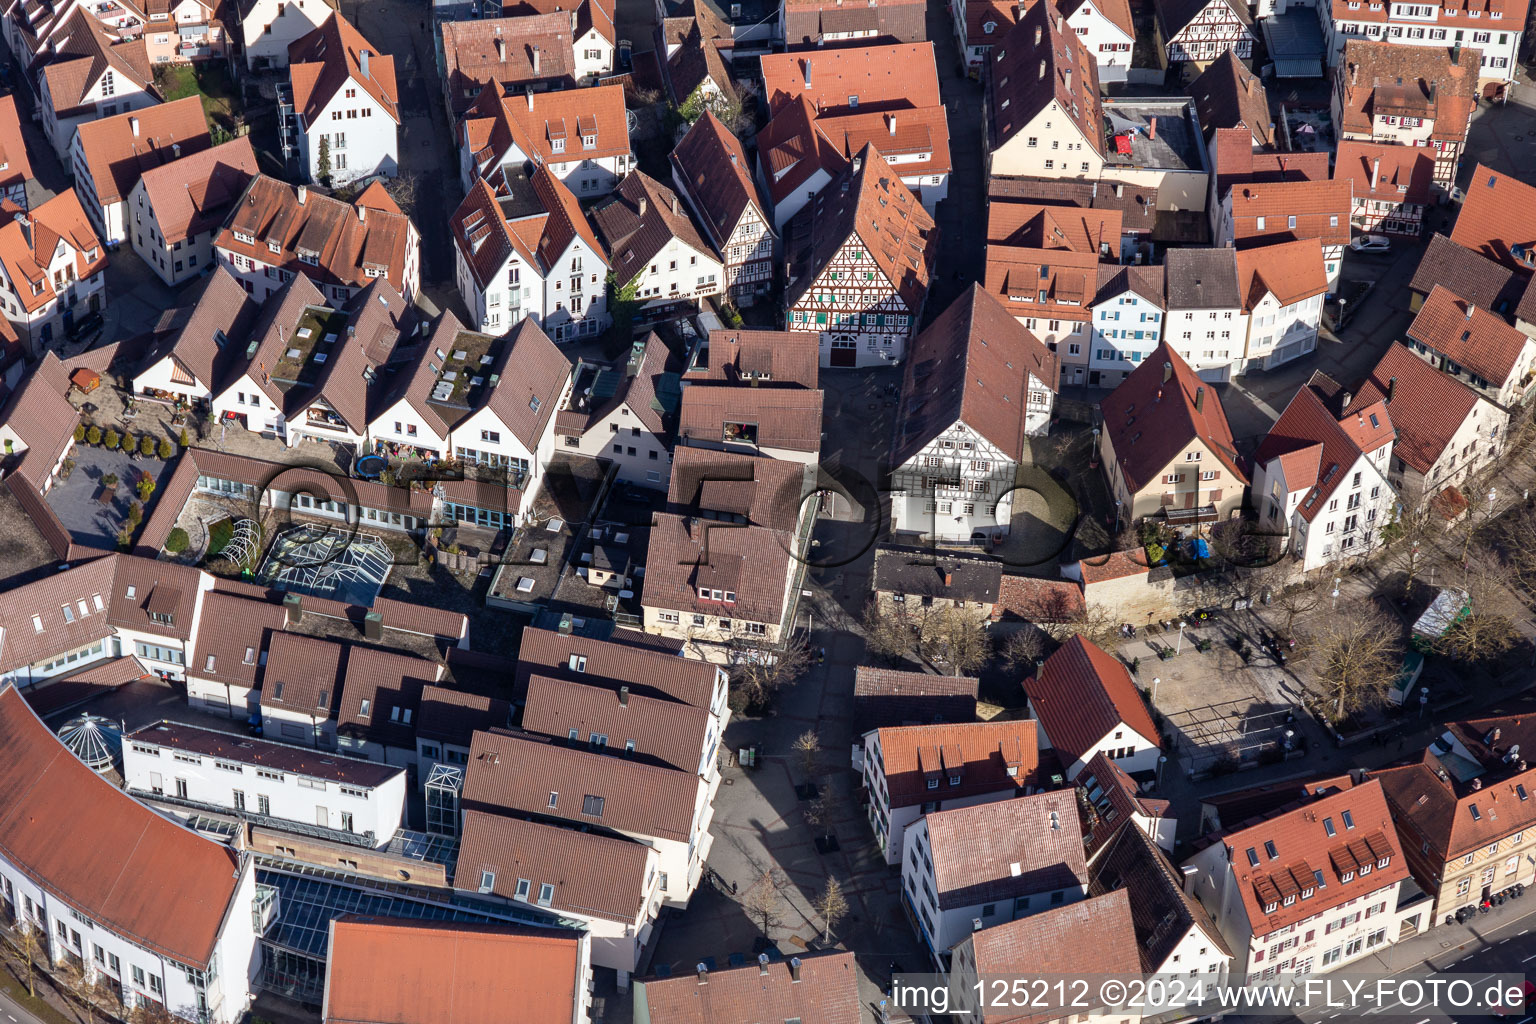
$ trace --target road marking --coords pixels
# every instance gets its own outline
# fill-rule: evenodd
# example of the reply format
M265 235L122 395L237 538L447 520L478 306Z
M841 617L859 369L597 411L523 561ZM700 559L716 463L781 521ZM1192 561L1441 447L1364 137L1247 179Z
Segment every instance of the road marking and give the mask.
M1536 955L1525 958L1520 962L1526 963L1536 959Z
M1416 1024L1429 1024L1432 1018L1425 1018Z
M1518 936L1522 936L1529 933L1530 929L1526 929L1518 933L1517 932Z

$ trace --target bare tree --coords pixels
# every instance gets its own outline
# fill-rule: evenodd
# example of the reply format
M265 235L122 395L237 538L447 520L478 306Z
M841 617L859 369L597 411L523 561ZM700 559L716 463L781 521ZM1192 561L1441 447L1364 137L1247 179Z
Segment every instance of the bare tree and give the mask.
M128 1017L129 1024L186 1024L184 1019L171 1011L164 1005L154 1000L150 1000L132 1008Z
M67 958L60 971L61 980L69 993L85 1007L87 1024L95 1019L100 990L94 969L84 960L78 962Z
M385 190L408 218L414 219L417 206L420 179L418 175L400 172L396 177L384 179L382 183Z
M830 876L813 904L813 909L824 922L823 943L829 943L832 931L836 923L848 914L850 907L841 885L837 878Z
M1298 646L1298 654L1310 661L1325 700L1324 713L1332 722L1342 721L1354 712L1380 704L1400 668L1404 650L1399 623L1373 603L1349 602L1321 622L1319 628L1307 636Z
M1402 596L1411 596L1414 584L1426 569L1435 553L1436 540L1443 535L1444 519L1426 502L1420 509L1400 509L1383 529L1382 533L1386 546L1383 558L1384 566L1403 574Z
M885 610L877 600L871 600L865 610L863 621L867 649L885 659L894 661L909 657L913 652L917 639L917 630L902 611Z
M1496 660L1521 642L1522 636L1514 622L1522 613L1520 603L1509 590L1515 579L1513 570L1489 558L1470 566L1466 576L1467 608L1432 645L1435 652L1468 664L1485 664Z
M824 834L831 823L835 802L829 790L823 790L815 799L808 802L802 812L807 823Z
M37 955L45 950L45 944L41 932L30 920L19 916L10 930L13 943L23 961L23 965L26 972L26 982L29 995L36 998L35 977L35 962Z
M1050 645L1050 638L1041 630L1031 625L1027 625L1007 635L999 646L999 659L1010 672L1033 671L1037 661L1045 657Z
M810 651L805 642L798 637L788 640L781 649L774 650L752 646L743 641L733 644L732 691L740 706L738 710L752 709L760 711L768 707L779 691L797 679L810 665Z
M976 617L959 608L950 607L929 615L923 623L921 642L930 655L944 660L956 675L962 675L980 669L990 657L991 646L984 628Z
M770 938L771 929L780 923L779 916L783 909L784 903L780 884L771 871L765 871L742 895L739 902L743 910L758 926L765 938Z
M802 773L808 782L814 777L819 757L820 747L820 740L815 730L810 729L799 735L791 745L797 757Z
M1324 597L1323 589L1316 580L1310 580L1286 588L1272 597L1272 605L1283 619L1282 632L1290 636L1294 631L1297 620L1319 606Z
M1111 647L1118 641L1121 624L1108 610L1099 605L1089 606L1085 605L1064 621L1043 627L1056 640L1064 642L1074 636L1080 636L1100 647Z

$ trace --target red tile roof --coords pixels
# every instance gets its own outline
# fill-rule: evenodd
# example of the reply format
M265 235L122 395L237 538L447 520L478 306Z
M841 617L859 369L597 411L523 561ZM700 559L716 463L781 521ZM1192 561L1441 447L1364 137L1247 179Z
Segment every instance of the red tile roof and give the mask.
M700 368L688 367L684 379L691 382L701 379L746 384L757 378L759 386L797 386L814 389L819 387L819 344L815 336L802 332L747 330L711 330L705 351L708 365Z
M757 138L758 158L772 203L778 204L800 191L819 169L831 177L838 175L849 164L828 137L815 129L816 112L804 97L798 97L786 106L762 129Z
M91 90L107 71L112 71L127 83L155 96L152 71L144 38L123 40L82 7L74 7L66 22L53 33L45 45L40 41L34 67L46 61L39 74L46 83L55 114L60 118L95 114L95 102L88 97ZM118 87L116 94L127 94L127 89Z
M1234 236L1239 248L1301 238L1316 238L1324 245L1346 245L1351 238L1350 223L1352 204L1351 182L1346 180L1289 181L1233 186L1230 192ZM1289 222L1292 217L1296 223L1293 228Z
M1011 575L1004 575L1001 579L993 613L993 619L1013 618L1035 623L1065 622L1076 618L1084 609L1082 585L1072 580L1057 580Z
M1153 744L1160 743L1159 733L1128 671L1119 660L1080 635L1075 636L1050 656L1032 679L1023 682L1031 710L1055 750L1083 760L1107 734L1123 725Z
M1469 119L1477 106L1481 50L1469 47L1458 50L1443 46L1421 46L1362 39L1345 40L1335 93L1341 108L1341 132L1368 135L1373 133L1373 116L1405 115L1432 120L1431 140L1462 142L1466 137ZM1363 8L1342 15L1350 21L1375 20L1378 15Z
M1001 301L1015 318L1036 317L1086 322L1091 318L1090 301L1098 291L1098 255L1059 249L1042 249L990 244L986 248L985 290Z
M670 157L675 177L681 179L693 209L698 215L717 252L721 253L746 211L751 207L764 222L770 222L760 201L750 166L741 143L710 110L706 110L675 148Z
M1251 313L1267 294L1272 294L1282 306L1325 294L1329 290L1321 244L1317 239L1305 238L1294 241L1241 250L1236 254L1239 284L1243 297L1243 312Z
M200 100L196 95L81 124L76 135L98 200L103 206L124 200L142 175L181 156L189 156L211 148L211 137Z
M313 127L339 91L351 82L361 86L383 109L386 114L398 123L400 117L393 56L382 53L338 12L333 12L322 25L290 44L288 51L289 67L295 108L308 126Z
M1026 444L1025 419L1032 379L1053 393L1058 389L1059 373L1056 354L1024 327L1001 301L974 283L912 341L897 415L898 431L892 464L904 464L936 437L961 421L1015 461L1023 459Z
M666 698L707 709L711 706L720 669L711 663L684 658L677 654L615 641L599 640L550 630L529 628L521 633L515 692L520 701L526 693L530 676L537 674L595 685L604 685L613 690L626 685L637 695ZM583 668L579 671L570 665L573 658L583 659Z
M939 910L945 911L1087 885L1088 880L1076 790L1068 789L929 813L926 818Z
M797 97L804 96L821 116L850 113L855 109L848 97L857 96L857 111L905 110L942 106L934 46L930 41L877 46L864 46L766 55L761 60L764 91L771 113L776 116Z
M239 884L241 864L234 850L204 838L140 804L75 758L34 714L14 686L0 693L0 772L8 781L0 800L0 851L15 869L98 924L158 954L201 969L209 966ZM249 925L237 913L228 919L233 929Z
M1125 893L1129 902L1143 971L1154 974L1169 961L1192 928L1198 929L1201 939L1230 957L1230 952L1218 927L1201 904L1183 888L1183 877L1149 836L1133 823L1125 821L1094 861L1089 891L1094 897L1118 890Z
M0 97L0 189L22 183L33 175L13 96Z
M1352 411L1344 422L1324 404L1323 398L1310 385L1299 390L1264 439L1254 457L1254 465L1265 465L1279 458L1289 492L1308 491L1298 510L1306 521L1311 522L1362 455L1392 441L1395 432L1384 402Z
M727 424L753 423L757 431L755 443L759 448L777 448L814 454L821 450L823 395L819 389L742 387L698 382L683 389L678 425L679 437L718 444L727 439Z
M347 915L331 921L323 1016L326 1024L535 1024L572 1019L581 1000L578 987L587 983L580 935L561 930L444 923Z
M656 1024L756 1024L760 1021L799 1020L806 1024L858 1024L862 1020L857 968L853 952L830 952L798 956L798 981L793 975L789 961L774 962L762 967L756 964L708 972L703 982L690 970L672 978L636 980L634 999L637 1011Z
M1428 203L1434 174L1434 159L1431 151L1424 148L1349 140L1343 140L1338 143L1334 179L1347 178L1351 180L1354 198L1387 202L1424 205Z
M574 82L576 66L572 37L572 19L567 12L557 10L546 14L442 22L441 35L448 80L447 89L455 118L470 107L485 86L494 82L509 85L563 79Z
M460 138L471 143L474 167L483 177L506 160L513 145L536 164L558 163L580 154L583 159L599 160L630 153L623 86L614 84L527 94L495 86L485 88L465 117ZM566 148L559 155L553 151L551 139L564 138ZM582 141L583 133L595 136L595 145L589 150Z
M1290 181L1321 181L1328 180L1330 161L1328 152L1254 152L1252 134L1244 128L1218 128L1214 134L1213 167L1218 176L1217 193L1219 198L1224 197L1228 189L1236 185Z
M1122 221L1121 211L1114 208L1095 209L1016 202L993 202L988 204L987 243L1035 249L1066 250L1098 256L1106 243L1112 252L1118 253Z
M976 677L953 676L861 666L855 669L854 720L863 728L882 728L901 725L946 722L969 722L974 720L979 681Z
M1397 431L1392 454L1420 473L1427 474L1449 445L1457 432L1483 399L1459 380L1438 370L1401 344L1392 344L1357 388L1346 414L1386 399L1390 390L1392 397L1387 404Z
M1497 172L1480 163L1472 174L1461 209L1451 233L1451 241L1518 271L1529 272L1536 263L1536 187L1512 175Z
M1083 840L1090 860L1117 835L1118 831L1135 817L1158 819L1164 817L1171 806L1169 801L1141 796L1138 784L1104 752L1100 751L1089 760L1074 782L1084 801L1079 807L1083 816Z
M1236 480L1246 484L1248 477L1239 461L1232 433L1216 390L1201 380L1173 348L1164 341L1145 358L1110 395L1101 401L1104 429L1129 491L1133 494L1152 484L1192 440L1202 441Z
M10 428L27 451L17 471L41 491L47 475L51 473L73 441L73 431L80 421L80 414L68 400L71 387L63 365L50 349L30 372L25 374L0 410L0 423Z
M1079 129L1085 141L1102 156L1104 152L1104 135L1097 63L1052 3L1036 2L990 51L988 114L992 127L991 135L993 149L1001 147L1032 123L1036 115L1054 102Z
M706 709L661 698L654 698L607 687L555 679L537 674L530 676L526 684L521 725L524 730L564 741L574 729L581 745L589 744L591 735L607 735L610 748L639 763L657 764L684 772L697 773L704 755L712 717Z
M194 237L205 231L216 231L258 170L257 160L249 137L243 136L226 143L145 171L141 180L163 239L172 244Z
M1437 352L1496 387L1502 387L1517 367L1521 354L1533 341L1496 314L1469 304L1442 285L1436 285L1407 329L1407 337Z
M1273 145L1276 128L1269 112L1266 91L1257 74L1247 69L1229 48L1190 84L1188 94L1195 99L1199 122L1209 140L1212 132L1222 129L1240 129L1246 136L1250 148L1255 145Z
M107 262L105 253L72 187L25 213L8 201L0 204L0 262L24 311L34 312L59 297L48 267L60 243L73 250L75 278L84 280L105 269Z
M1036 723L1026 720L888 727L877 730L881 769L885 777L890 809L919 805L932 799L926 779L959 773L961 780L959 786L950 786L946 777L939 784L946 800L993 794L1021 795L1029 787L1038 785L1039 754Z
M1144 552L1139 549L1134 551L1118 551L1078 561L1078 566L1081 573L1085 589L1090 585L1147 574L1151 567L1146 563Z
M613 264L626 283L645 273L647 266L676 240L707 256L715 252L714 247L700 236L687 210L674 191L641 171L630 171L610 195L598 201L591 211L591 216L600 233Z
M1406 879L1409 870L1401 851L1380 781L1372 780L1348 790L1321 797L1254 825L1225 832L1216 837L1230 852L1228 861L1254 935L1262 937Z

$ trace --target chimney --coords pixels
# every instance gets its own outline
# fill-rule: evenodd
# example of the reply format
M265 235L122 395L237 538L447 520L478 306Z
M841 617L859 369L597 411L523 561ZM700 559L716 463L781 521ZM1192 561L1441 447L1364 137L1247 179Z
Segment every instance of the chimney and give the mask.
M536 77L540 74L541 62L541 55L539 45L532 46L531 55L532 72Z
M1380 156L1373 158L1373 167L1370 186L1372 192L1377 191L1380 169Z
M643 217L647 213L648 207L648 198L642 195L638 200L638 214Z
M627 707L629 702L630 690L628 685L622 685L618 692L618 697L621 707Z
M534 95L530 86L525 91L527 107L531 113L534 109Z
M758 961L760 976L766 976L769 972L770 959L767 953L761 953L758 957Z
M804 87L809 90L812 85L812 61L808 58L803 61L804 79Z
M888 115L888 131L891 136L896 135L896 118L894 113Z
M1350 64L1349 67L1350 85L1355 87L1358 83L1358 64Z
M1149 121L1148 134L1149 139L1155 141L1157 134L1157 126L1158 120L1157 116L1152 116Z
M133 137L137 138L140 134L140 123L138 117L129 117L129 123Z
M673 216L678 215L678 199L674 192L671 202L671 211Z
M290 626L297 626L303 621L303 616L301 595L296 593L289 593L284 596L283 603L286 615L286 624Z
M1114 196L1118 199L1123 198L1123 183L1119 182L1115 182L1113 188Z
M376 611L370 611L364 617L364 635L366 639L377 642L382 641L382 614Z
M1162 380L1164 384L1168 383L1172 377L1173 367L1171 361L1165 361L1163 368L1163 373Z
M1042 28L1038 24L1035 28L1034 37L1034 44L1037 48L1041 44L1042 38Z
M181 155L181 147L179 143L172 143L171 147L173 155L173 159L179 159Z
M700 985L705 985L708 983L707 970L705 963L701 961L696 964L697 983Z
M1339 399L1339 414L1343 415L1344 411L1349 407L1353 394L1347 389L1340 392Z
M1385 401L1389 406L1391 404L1395 395L1395 391L1397 384L1397 377L1394 376L1389 379L1387 388Z
M305 205L307 198L307 186L302 184L297 186L297 203L302 206Z
M732 152L730 155L730 160L733 166L733 167L738 165L738 158L736 153Z
M359 52L359 61L360 75L367 80L370 76L369 62L370 54L368 50L364 49Z
M789 962L789 967L792 983L799 983L801 980L801 960L797 957L792 957Z
M1197 412L1203 412L1203 406L1205 391L1204 386L1198 386L1195 397L1195 408Z
M1453 65L1459 65L1459 61L1461 49L1461 44L1458 40L1453 47L1451 55L1451 60Z
M1043 58L1039 63L1038 76L1039 80L1044 80L1046 75L1047 63Z
M1472 318L1476 308L1474 304L1469 302L1467 305L1465 315L1465 319L1469 321Z
M498 36L494 41L498 62L505 62L505 41Z
M943 574L944 587L948 588L953 585L953 575L952 571L946 570Z
M359 205L355 207L357 216L360 223L365 223L366 219L367 207Z

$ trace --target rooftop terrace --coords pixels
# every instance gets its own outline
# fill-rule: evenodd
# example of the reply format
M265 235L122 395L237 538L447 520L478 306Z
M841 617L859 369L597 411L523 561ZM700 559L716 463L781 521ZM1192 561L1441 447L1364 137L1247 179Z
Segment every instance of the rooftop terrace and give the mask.
M309 306L305 308L272 371L272 379L283 391L297 385L312 385L325 374L327 362L335 355L337 344L346 340L347 316L343 313L324 307Z
M1206 172L1209 166L1193 101L1186 99L1127 98L1105 100L1103 106L1105 120L1107 167L1125 167L1158 170Z

